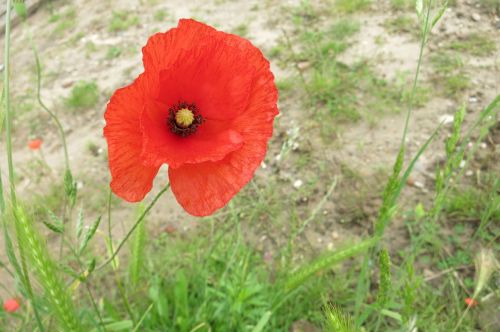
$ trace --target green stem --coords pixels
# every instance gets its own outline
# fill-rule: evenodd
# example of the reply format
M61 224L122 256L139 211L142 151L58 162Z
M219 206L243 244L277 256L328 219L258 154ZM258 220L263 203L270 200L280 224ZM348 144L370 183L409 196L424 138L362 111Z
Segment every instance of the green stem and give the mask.
M4 95L5 117L6 140L8 167L10 192L11 196L11 205L16 208L17 202L15 184L15 177L13 161L12 146L12 112L10 106L10 86L9 82L10 74L10 38L11 18L12 0L7 0L6 3L4 48ZM36 305L34 302L34 297L26 263L21 252L21 259L22 275L19 276L25 285L31 302L32 303L36 321L40 331L44 331L43 325Z
M42 100L41 95L41 66L40 61L37 50L34 45L32 46L35 58L36 63L37 83L37 98L38 102L43 109L48 113L55 123L59 131L61 137L63 148L64 153L65 163L66 170L70 170L69 158L65 134L64 129L56 114L51 111L45 104Z
M427 41L427 35L428 35L430 12L432 5L432 0L429 1L429 2L425 19L423 34L421 41L417 66L413 82L412 89L408 102L408 109L405 121L404 129L402 137L401 146L404 146L408 130L410 120L413 109L413 101L416 90L419 75L423 57L423 53L425 45Z
M116 249L113 253L106 261L96 268L96 270L100 270L104 268L108 264L113 261L126 242L128 240L135 230L158 200L170 187L170 182L155 196L153 200L138 218L133 226L119 244Z
M12 147L12 115L10 107L10 87L9 83L10 69L10 45L11 9L12 5L11 0L7 0L5 28L4 55L4 93L6 140L8 167L9 179L11 198L11 202L14 207L16 205L15 178L14 168L13 164Z

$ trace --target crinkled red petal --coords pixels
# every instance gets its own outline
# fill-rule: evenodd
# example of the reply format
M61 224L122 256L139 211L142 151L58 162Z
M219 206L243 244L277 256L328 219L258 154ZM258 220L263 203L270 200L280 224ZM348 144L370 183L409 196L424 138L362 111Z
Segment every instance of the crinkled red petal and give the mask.
M204 216L209 215L226 204L253 176L255 171L264 159L267 147L267 143L272 134L274 117L278 114L277 104L277 90L274 83L274 78L269 68L269 64L260 51L245 40L235 36L231 36L228 42L241 49L252 49L251 54L248 58L248 65L253 67L256 71L248 104L245 110L238 115L234 120L231 127L242 135L244 142L241 148L229 154L222 160L215 162L208 162L197 164L184 165L176 169L169 168L169 176L172 190L176 198L186 211L197 216Z
M105 114L106 125L104 129L104 135L107 140L108 146L108 154L109 166L112 178L111 185L112 191L118 196L128 201L134 202L142 200L152 187L153 180L159 170L159 166L145 166L142 161L141 155L142 149L142 133L140 125L140 118L144 104L144 76L141 74L132 84L126 87L116 90L108 104Z

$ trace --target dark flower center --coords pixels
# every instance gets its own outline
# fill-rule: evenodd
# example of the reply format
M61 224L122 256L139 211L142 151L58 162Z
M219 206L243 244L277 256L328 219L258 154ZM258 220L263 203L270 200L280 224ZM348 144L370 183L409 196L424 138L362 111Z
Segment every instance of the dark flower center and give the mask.
M173 133L178 135L182 137L186 137L196 132L197 129L204 121L197 108L195 104L191 104L184 102L178 102L178 103L169 108L169 115L167 120L167 124L170 129Z

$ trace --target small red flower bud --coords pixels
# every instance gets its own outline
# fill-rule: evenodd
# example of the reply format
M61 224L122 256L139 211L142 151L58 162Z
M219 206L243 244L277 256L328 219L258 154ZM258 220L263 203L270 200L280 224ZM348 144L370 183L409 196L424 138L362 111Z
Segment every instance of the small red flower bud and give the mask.
M5 312L12 313L16 312L19 309L20 305L19 301L17 299L11 298L13 299L8 299L4 302L3 307L5 311Z
M35 140L31 140L28 144L28 147L32 150L36 150L40 149L41 146L43 142L41 139L33 139Z
M467 298L466 297L465 302L469 307L473 307L477 306L478 302L478 301L472 298Z

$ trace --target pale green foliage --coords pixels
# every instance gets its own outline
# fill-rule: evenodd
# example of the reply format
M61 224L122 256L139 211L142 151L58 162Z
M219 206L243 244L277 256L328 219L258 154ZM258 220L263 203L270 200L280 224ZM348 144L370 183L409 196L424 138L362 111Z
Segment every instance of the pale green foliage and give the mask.
M377 239L373 238L364 241L330 253L325 254L312 262L302 267L291 275L286 281L285 288L290 291L304 284L307 280L317 273L323 270L331 267L335 264L340 262L348 258L361 254L373 246Z
M94 82L79 81L75 85L71 91L69 97L65 100L65 104L69 107L75 109L87 109L92 107L96 105L99 99L99 90L97 84Z
M390 297L390 293L392 288L391 281L391 266L390 257L388 252L385 248L379 251L379 272L380 270L379 284L378 299L377 299L379 307L385 307Z
M326 320L325 332L357 332L358 330L356 329L351 317L343 312L338 306L328 305L325 310Z
M48 251L34 227L32 221L19 206L18 206L14 212L17 237L20 252L22 258L27 260L32 268L37 279L45 293L47 301L50 305L55 317L59 322L61 326L67 332L80 331L80 325L78 320L69 294L60 278L57 274L57 270L54 263L51 259Z

